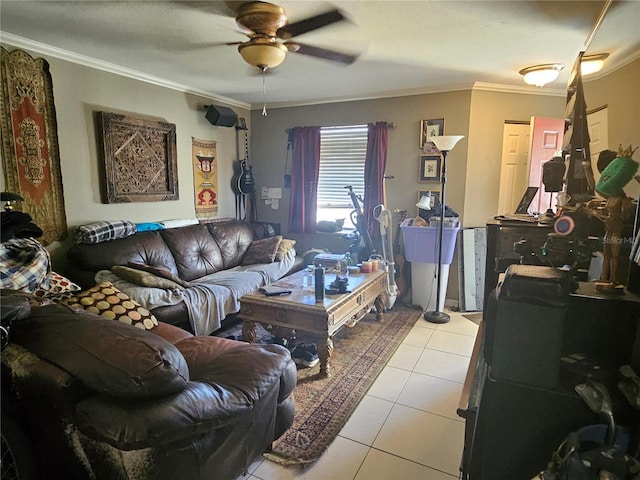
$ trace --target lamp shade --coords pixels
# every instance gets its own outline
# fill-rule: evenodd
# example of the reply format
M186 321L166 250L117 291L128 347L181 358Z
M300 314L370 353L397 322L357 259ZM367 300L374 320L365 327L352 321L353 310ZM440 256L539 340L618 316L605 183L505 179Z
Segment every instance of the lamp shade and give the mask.
M433 142L437 148L441 151L451 151L454 147L464 136L460 135L452 135L450 136L435 136L429 137L429 141Z
M604 66L604 61L608 58L609 54L607 53L598 54L583 56L581 62L581 74L584 76L599 72Z
M287 47L282 44L267 39L257 38L238 46L238 50L245 62L251 65L262 69L266 68L270 69L276 67L281 64L284 60L288 51Z
M541 87L548 83L552 82L558 78L560 71L564 68L564 64L547 64L543 65L538 65L525 68L518 72L523 75L523 79L527 84Z

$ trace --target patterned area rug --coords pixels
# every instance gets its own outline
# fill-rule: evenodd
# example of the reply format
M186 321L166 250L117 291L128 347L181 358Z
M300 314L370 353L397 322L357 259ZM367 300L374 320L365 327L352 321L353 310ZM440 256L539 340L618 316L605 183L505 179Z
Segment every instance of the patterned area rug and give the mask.
M296 412L293 425L283 436L274 443L272 452L266 455L270 460L286 465L311 463L318 459L337 435L349 418L353 411L421 314L421 310L412 310L397 304L393 310L386 312L382 322L376 322L375 313L368 314L353 328L343 328L334 338L334 350L332 356L332 377L318 380L319 364L310 369L302 368L298 370L298 383L294 392L296 404ZM262 338L269 335L262 329ZM306 341L303 337L298 341Z

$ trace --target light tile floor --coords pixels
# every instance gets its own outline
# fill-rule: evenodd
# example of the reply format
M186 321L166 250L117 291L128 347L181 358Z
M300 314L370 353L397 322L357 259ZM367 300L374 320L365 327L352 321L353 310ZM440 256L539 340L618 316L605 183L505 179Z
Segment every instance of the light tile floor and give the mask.
M464 437L464 422L456 413L478 326L457 312L450 312L450 323L438 325L419 319L324 455L312 465L306 468L281 466L267 460L256 461L250 468L248 474L237 480L450 480L458 478Z

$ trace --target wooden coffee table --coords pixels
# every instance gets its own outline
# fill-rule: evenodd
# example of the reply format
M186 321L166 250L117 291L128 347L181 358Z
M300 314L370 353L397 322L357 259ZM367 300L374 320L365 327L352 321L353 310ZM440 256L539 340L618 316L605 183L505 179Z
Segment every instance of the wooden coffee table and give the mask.
M319 377L328 377L331 373L330 361L333 349L332 336L344 326L353 326L375 306L377 311L376 320L382 320L385 302L384 294L387 289L388 275L384 270L365 274L348 275L348 289L350 293L331 295L326 295L322 302L316 302L314 287L302 287L304 271L300 271L278 281L273 284L283 286L292 290L292 294L280 296L265 296L262 292L256 291L241 297L239 315L243 323L242 331L244 339L252 343L256 342L256 323L283 327L307 332L316 340L320 365ZM336 279L336 274L327 274L324 281L327 286ZM340 274L342 279L346 274Z

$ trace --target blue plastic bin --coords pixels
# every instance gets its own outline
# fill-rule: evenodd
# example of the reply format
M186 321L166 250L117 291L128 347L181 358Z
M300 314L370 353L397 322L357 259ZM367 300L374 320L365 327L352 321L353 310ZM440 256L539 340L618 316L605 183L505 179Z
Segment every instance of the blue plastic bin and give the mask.
M438 255L439 227L431 227L411 226L412 219L406 219L401 225L403 236L405 254L406 258L409 262L425 263L438 263ZM455 227L444 227L443 234L442 264L451 264L455 250L457 234L460 228L459 225Z

